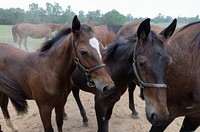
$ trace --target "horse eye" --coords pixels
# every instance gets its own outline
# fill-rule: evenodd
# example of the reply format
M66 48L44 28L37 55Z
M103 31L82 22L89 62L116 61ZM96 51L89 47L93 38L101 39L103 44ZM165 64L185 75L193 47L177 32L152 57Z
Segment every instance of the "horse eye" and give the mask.
M89 54L85 51L79 51L82 56L87 56Z
M145 69L145 65L144 62L138 61L139 66L143 69Z

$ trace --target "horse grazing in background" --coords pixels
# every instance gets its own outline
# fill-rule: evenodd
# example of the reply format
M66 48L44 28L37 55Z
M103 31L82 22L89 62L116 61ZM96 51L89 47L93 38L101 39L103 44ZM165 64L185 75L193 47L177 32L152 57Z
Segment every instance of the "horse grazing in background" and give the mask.
M95 86L97 92L102 96L108 95L113 87L114 83L108 73L102 60L100 53L103 49L92 30L88 25L81 25L76 15L72 22L72 29L67 29L63 30L50 40L44 42L40 50L36 52L27 52L9 45L3 44L0 45L0 85L1 97L0 104L5 119L9 127L15 132L17 130L12 124L7 108L8 104L8 97L16 109L19 113L23 113L27 111L27 103L26 99L34 99L38 107L45 132L54 132L51 123L51 118L52 110L55 108L57 126L59 132L62 132L63 118L63 112L66 101L72 85L70 77L76 67L82 71L87 80L86 82L88 86Z
M21 46L22 42L24 46L27 51L28 51L27 45L27 41L28 37L34 38L36 39L45 38L47 41L51 36L52 32L56 31L60 28L60 24L51 24L47 23L43 24L36 24L24 23L20 23L22 24L17 24L12 27L13 42L17 43L18 42L20 50L22 48Z
M171 122L176 118L180 116L185 116L182 126L180 130L182 132L187 132L196 130L200 124L200 67L200 22L194 22L196 23L191 23L177 30L175 34L171 38L170 43L166 48L167 51L172 58L174 62L169 66L168 71L166 75L166 83L168 87L167 90L167 101L170 117L168 122L159 126L152 125L150 132L160 132L164 131Z
M75 69L71 77L73 82L75 86L85 91L95 94L95 108L98 125L98 132L108 132L108 124L111 117L113 108L115 104L125 92L129 83L133 81L139 86L143 88L144 96L146 104L146 112L147 118L150 122L154 124L158 124L162 121L167 121L169 114L167 106L166 97L166 92L165 75L167 68L171 61L170 57L165 50L164 46L165 47L170 37L173 33L176 27L176 19L165 29L158 34L151 29L150 23L150 19L147 19L140 23L132 23L124 25L118 32L113 43L106 48L103 54L103 60L110 70L110 74L115 83L115 87L112 93L107 96L102 97L102 96L98 94L95 88L88 89L88 87L85 83L87 80L84 75L79 69ZM86 111L82 111L81 115L82 114ZM83 121L88 121L83 118Z

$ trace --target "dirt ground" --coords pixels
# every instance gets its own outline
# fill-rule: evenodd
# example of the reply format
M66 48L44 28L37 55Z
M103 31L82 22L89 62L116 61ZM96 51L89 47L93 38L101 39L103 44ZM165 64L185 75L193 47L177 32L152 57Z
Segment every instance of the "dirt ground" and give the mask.
M128 96L127 92L122 96L119 102L117 102L114 108L112 116L109 125L109 131L112 132L148 132L151 126L149 122L147 121L144 109L144 102L138 97L139 93L139 92L138 88L135 93L135 96L136 108L140 115L140 119L133 119L131 116L131 112L128 107ZM86 110L89 120L89 124L87 127L83 125L81 116L78 108L74 98L73 98L72 94L69 95L67 104L66 104L65 108L68 115L68 120L64 120L63 131L66 132L79 132L77 131L86 132L93 132L97 131L97 124L95 116L94 103L94 95L84 92L80 91L80 98L81 98ZM29 106L27 114L18 116L16 112L11 104L9 105L9 109L12 119L14 125L17 126L20 132L43 132L43 127L40 118L39 114L38 109L34 101L28 101ZM166 132L178 132L181 126L181 125L183 118L181 117L175 120L165 131ZM1 127L4 132L9 132L11 131L6 125L1 112L0 117L0 121ZM55 130L57 132L55 120L54 110L53 112L52 119L52 123ZM199 129L196 131L200 131L200 127Z

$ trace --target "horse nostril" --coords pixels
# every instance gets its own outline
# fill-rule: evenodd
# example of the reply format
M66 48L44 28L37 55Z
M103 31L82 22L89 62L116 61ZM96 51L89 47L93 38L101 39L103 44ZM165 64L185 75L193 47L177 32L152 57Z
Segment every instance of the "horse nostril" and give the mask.
M154 113L152 113L150 117L150 120L154 122L158 121L157 120L157 115Z
M106 85L103 89L103 92L105 92L109 91L108 85L107 87Z

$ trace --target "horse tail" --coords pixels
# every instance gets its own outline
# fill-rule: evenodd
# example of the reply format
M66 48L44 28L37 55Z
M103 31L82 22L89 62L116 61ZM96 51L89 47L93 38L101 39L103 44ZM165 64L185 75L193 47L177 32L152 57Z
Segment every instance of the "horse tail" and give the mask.
M23 114L27 112L27 108L28 106L27 101L26 101L24 92L21 90L19 85L14 81L7 76L3 74L0 74L0 91L7 95L10 99L13 105L18 113L19 114Z
M15 42L18 42L17 29L17 25L14 25L12 28L13 41L13 42L17 43Z

